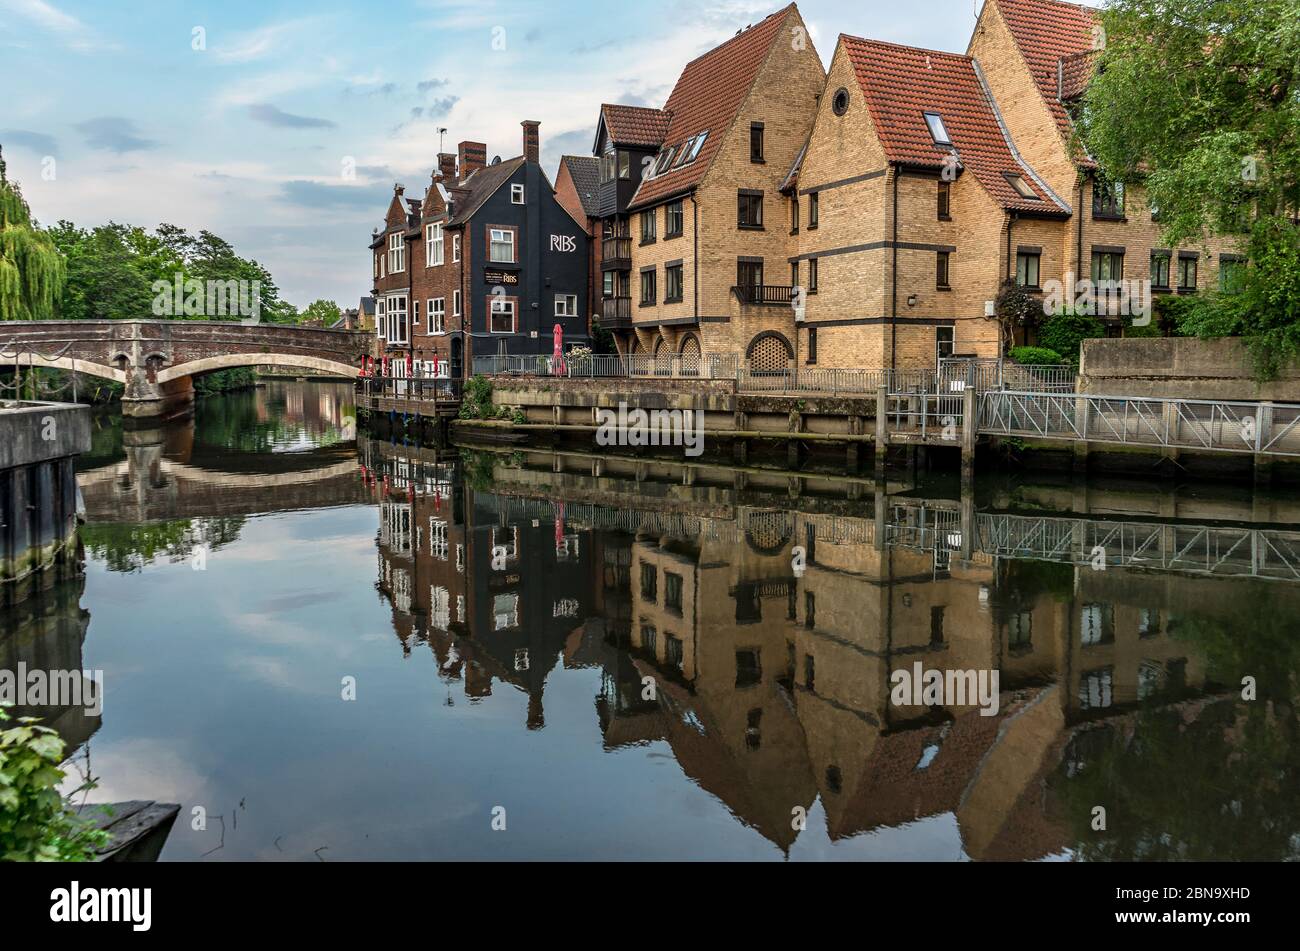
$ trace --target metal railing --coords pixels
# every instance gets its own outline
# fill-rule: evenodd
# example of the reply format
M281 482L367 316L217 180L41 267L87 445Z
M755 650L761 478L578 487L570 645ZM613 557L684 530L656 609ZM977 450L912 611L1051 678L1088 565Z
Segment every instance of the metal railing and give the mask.
M1300 404L1278 404L1240 401L1193 400L1151 397L1118 397L1082 394L1048 394L1013 391L987 391L981 397L978 426L981 433L1163 447L1300 456Z
M1061 365L1040 365L1018 364L998 359L974 358L947 358L939 360L937 390L958 393L972 386L979 392L1002 389L1043 392L1073 392L1076 387L1076 373L1072 367Z
M736 355L724 353L696 354L637 354L619 355L597 354L579 356L569 355L558 361L551 355L494 355L475 357L473 363L474 374L499 375L629 378L637 377L735 379L738 372Z
M463 394L463 381L459 379L391 373L387 375L358 377L365 396L432 402L458 402Z
M743 304L779 305L790 306L795 296L795 288L791 286L763 285L737 285L730 289Z
M1040 392L1074 392L1074 373L1070 368L1058 366L1025 366L994 361L942 360L938 369L871 369L800 367L791 365L778 369L759 369L736 353L709 352L702 355L662 354L566 356L559 371L550 355L479 356L473 359L473 373L581 377L643 377L735 379L738 393L815 393L837 395L873 396L882 385L893 393L929 393L944 396L959 396L971 385L979 392L1007 389L1032 390ZM629 298L609 298L604 301L608 313L610 303L631 305Z
M960 431L963 423L963 395L952 393L914 392L889 392L887 400L888 430L891 437L912 436L923 440L930 439L951 440L955 446L961 439Z

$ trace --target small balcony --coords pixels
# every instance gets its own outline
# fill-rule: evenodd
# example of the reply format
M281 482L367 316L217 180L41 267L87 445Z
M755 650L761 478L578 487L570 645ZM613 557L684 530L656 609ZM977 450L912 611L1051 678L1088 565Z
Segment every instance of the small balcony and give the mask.
M762 285L741 285L730 288L742 304L790 306L797 290L792 286Z
M630 237L614 237L602 239L602 270L627 270L631 269L632 243Z
M600 322L602 327L607 330L618 329L630 329L632 325L632 302L630 297L612 297L602 299L602 314Z

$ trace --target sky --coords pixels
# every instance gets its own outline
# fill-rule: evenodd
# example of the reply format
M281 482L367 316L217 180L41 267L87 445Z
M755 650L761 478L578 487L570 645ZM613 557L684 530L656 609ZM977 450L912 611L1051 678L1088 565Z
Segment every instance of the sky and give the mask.
M328 0L228 0L198 3L176 0L0 0L0 149L39 222L68 219L85 228L113 221L151 227L163 222L218 234L269 269L284 298L300 308L321 297L352 307L370 287L369 233L381 223L396 181L414 198L423 194L440 150L452 152L462 140L486 141L489 157L521 154L521 119L541 121L542 164L552 179L561 154L590 154L601 102L661 107L685 63L779 8L779 0L580 0L390 0L382 4ZM815 47L827 65L840 32L963 53L978 12L977 0L807 0L798 4Z

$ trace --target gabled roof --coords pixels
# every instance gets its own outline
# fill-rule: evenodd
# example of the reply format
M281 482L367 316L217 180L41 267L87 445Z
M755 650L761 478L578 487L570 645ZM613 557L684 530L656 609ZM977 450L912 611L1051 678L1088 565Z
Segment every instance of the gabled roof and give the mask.
M1006 209L1064 214L1068 209L1017 154L974 60L969 56L922 49L844 35L840 38L865 98L873 124L889 161L940 170L955 156L961 168L973 174L993 199ZM927 123L926 113L938 114L952 144L938 144ZM1006 176L1020 176L1037 198L1023 197Z
M599 160L593 156L578 156L564 155L561 160L563 166L567 168L575 190L585 212L590 218L599 217L599 205L597 194L599 183Z
M744 102L775 39L786 35L784 23L795 7L792 3L686 65L664 108L672 116L662 142L667 147L681 146L690 138L704 132L709 133L695 159L679 166L675 155L671 168L652 178L643 179L628 208L643 206L687 191L702 180L726 133Z
M666 110L615 104L602 104L600 122L610 139L617 145L648 147L656 148L661 145L668 130L671 116ZM599 129L595 151L601 151Z
M463 224L501 187L526 160L522 155L511 159L477 169L470 177L459 184L458 194L453 194L454 214L449 224L454 225Z
M1061 133L1068 138L1072 134L1071 121L1063 104L1059 95L1062 76L1068 62L1070 73L1069 87L1078 95L1091 75L1091 57L1078 56L1093 50L1092 31L1098 11L1094 8L1053 0L994 0ZM1080 73L1086 67L1086 76Z

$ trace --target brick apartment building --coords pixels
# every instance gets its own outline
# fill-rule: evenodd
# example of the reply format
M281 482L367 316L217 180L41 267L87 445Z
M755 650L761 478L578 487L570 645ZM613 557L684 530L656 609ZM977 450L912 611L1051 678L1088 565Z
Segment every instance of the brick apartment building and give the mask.
M441 153L423 200L406 198L403 186L395 186L383 229L375 231L371 243L376 329L382 356L411 363L419 376L462 378L471 374L474 355L552 353L554 326L560 325L565 344L589 343L588 242L585 219L575 218L556 198L555 190L539 164L538 122L524 121L522 156L488 163L485 143L460 142L457 154Z
M790 287L770 288L773 283L784 284L785 261L793 253L792 238L778 222L780 204L779 189L808 134L824 82L824 70L796 6L791 4L686 65L662 110L604 105L599 118L595 151L601 162L600 208L602 227L602 326L614 331L619 352L694 356L710 352L740 352L763 364L792 359Z

